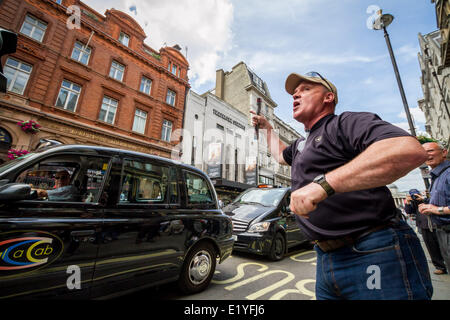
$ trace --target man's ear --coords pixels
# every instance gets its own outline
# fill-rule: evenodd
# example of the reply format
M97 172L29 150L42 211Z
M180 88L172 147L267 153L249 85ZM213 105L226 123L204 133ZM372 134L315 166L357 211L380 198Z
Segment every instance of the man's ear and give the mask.
M324 102L329 103L333 103L335 99L335 96L333 92L330 91L326 93L325 97Z

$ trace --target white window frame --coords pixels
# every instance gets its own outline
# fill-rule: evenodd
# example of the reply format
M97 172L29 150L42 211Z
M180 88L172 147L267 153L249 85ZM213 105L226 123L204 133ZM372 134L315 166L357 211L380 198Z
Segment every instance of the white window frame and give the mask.
M72 59L86 65L90 64L89 63L91 52L91 48L87 46L85 46L82 42L78 41L76 41L73 48L71 56ZM84 61L83 63L82 58L87 56L87 59L85 64ZM74 53L77 51L78 53L78 58L74 57Z
M9 84L7 84L7 91L14 92L18 94L23 95L31 74L32 72L33 66L29 64L23 62L15 58L9 57L8 57L5 64L4 70L4 74L5 76L9 73L8 70L12 70L12 78L7 78L8 81L9 79ZM18 78L21 74L26 80L24 85L21 91L15 91L13 90ZM18 66L13 66L7 63L11 60L15 60L18 64ZM30 68L30 70L28 71L24 70L22 66L26 66Z
M61 82L61 87L56 101L54 106L73 112L75 112L77 108L79 97L81 93L81 86L68 80L64 79L62 83ZM71 95L72 96L75 95L76 97L75 105L73 110L68 109L68 105L70 100ZM68 93L67 94L64 101L62 106L57 104L58 103L60 96L64 91ZM66 81L70 85L64 85ZM77 86L79 89L78 91L76 88Z
M161 140L168 142L170 142L173 125L173 124L171 121L167 120L164 119L163 121L161 137Z
M48 25L47 23L29 14L27 14L25 18L21 27L20 33L21 33L41 43L43 39ZM38 38L35 34L35 33L37 29L41 30L42 34L40 38ZM29 34L27 34L25 28L24 30L25 26L26 25L31 28L31 30ZM40 24L44 25L46 26L41 26Z
M119 38L119 42L128 47L129 46L130 36L127 34L123 32L120 32Z
M122 82L123 80L124 73L125 69L125 66L114 60L113 60L111 64L111 66L109 76L114 79Z
M170 89L167 89L166 99L166 103L172 106L175 106L176 98L176 92Z
M134 119L132 131L137 132L141 134L145 134L145 131L147 119L147 112L139 109L136 109Z
M99 116L99 120L110 124L114 124L115 120L115 117L117 113L118 104L118 100L115 99L105 95L103 98L102 103L101 110ZM108 122L108 117L110 113L113 113L113 117L112 122ZM101 118L101 114L103 110L105 113L103 118Z
M140 91L149 95L150 95L151 92L152 80L144 76L141 78Z

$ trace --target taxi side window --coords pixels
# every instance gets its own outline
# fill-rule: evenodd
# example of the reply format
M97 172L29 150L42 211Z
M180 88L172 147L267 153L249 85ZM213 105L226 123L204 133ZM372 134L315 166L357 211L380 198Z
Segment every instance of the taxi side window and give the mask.
M76 202L98 202L103 182L108 168L109 162L109 158L91 157L76 155L60 155L44 159L23 171L18 175L15 181L21 183L29 184L37 193L37 200Z
M146 204L151 203L160 204L164 204L168 203L169 185L169 177L171 177L169 167L163 166L153 163L134 160L125 159L123 166L123 175L119 203L131 203ZM173 195L177 197L178 192Z
M204 178L199 175L190 172L184 171L185 178L185 182L187 189L188 200L188 204L214 204L212 193L209 187L207 182Z
M169 188L170 196L169 203L174 204L178 204L179 202L178 182L177 175L177 171L174 167L170 168L169 183Z

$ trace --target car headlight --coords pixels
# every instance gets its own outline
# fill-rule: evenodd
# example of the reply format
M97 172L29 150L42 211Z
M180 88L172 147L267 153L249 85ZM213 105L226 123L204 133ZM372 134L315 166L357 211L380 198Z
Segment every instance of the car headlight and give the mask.
M270 222L262 222L258 223L251 225L248 231L249 232L264 232L268 231L268 230L270 226Z

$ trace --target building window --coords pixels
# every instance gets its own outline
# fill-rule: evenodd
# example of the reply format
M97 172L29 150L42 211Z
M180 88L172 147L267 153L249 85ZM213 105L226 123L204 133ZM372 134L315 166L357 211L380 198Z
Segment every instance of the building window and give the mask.
M176 93L173 91L169 89L167 90L166 103L172 106L175 106Z
M152 82L151 80L145 77L142 77L140 88L140 91L149 95L150 95Z
M122 32L121 32L119 36L119 42L120 42L124 45L128 47L130 38L128 35Z
M224 127L221 125L220 124L216 124L216 128L220 130L224 131Z
M238 167L239 169L238 158L238 149L235 149L234 160L235 172L234 181L238 182L239 178L239 172Z
M30 37L40 42L42 42L47 27L47 23L44 22L30 15L26 15L26 16L20 31L21 33Z
M78 41L76 41L74 46L71 57L72 59L77 61L86 65L88 65L89 60L91 52L91 49L82 43Z
M105 96L104 96L99 116L99 120L112 124L114 123L115 116L118 104L118 101L109 97Z
M58 4L62 4L62 0L56 0L54 1Z
M31 73L32 71L32 66L10 57L9 57L6 62L4 70L4 73L7 79L7 90L12 92L17 93L22 95L23 94Z
M161 139L164 141L170 142L171 135L172 129L172 122L167 120L163 120L163 124L162 129Z
M56 102L56 106L74 112L76 108L77 102L81 91L81 87L78 85L74 83L70 82L66 80L63 80L59 94Z
M122 65L115 61L113 61L111 67L109 76L114 79L121 81L123 80L124 70L125 70L125 66Z
M172 71L171 69L172 74L177 75L177 66L173 64L172 67Z
M252 81L256 86L259 89L265 94L266 93L264 88L264 84L262 80L254 73L250 71L250 74Z
M195 163L196 147L196 138L197 137L193 136L192 140L193 144L192 142L191 158L191 165L193 165L194 167Z
M272 178L267 177L260 175L259 178L259 183L261 184L274 185L274 179Z
M143 134L145 133L145 129L147 117L147 112L137 109L136 108L134 119L133 126L132 130L139 133Z

